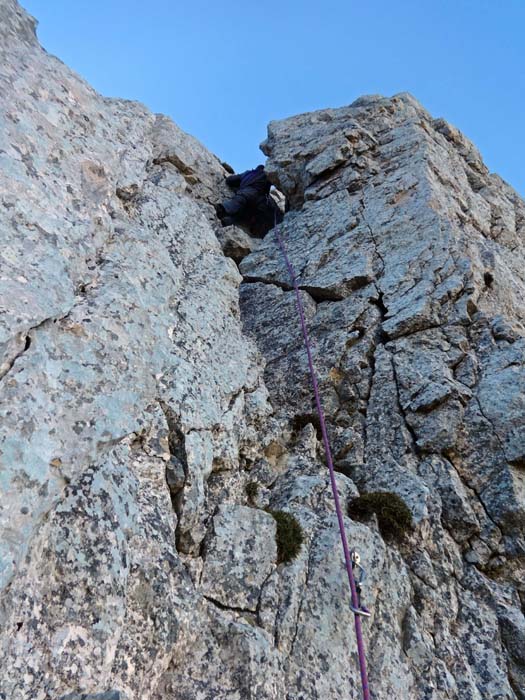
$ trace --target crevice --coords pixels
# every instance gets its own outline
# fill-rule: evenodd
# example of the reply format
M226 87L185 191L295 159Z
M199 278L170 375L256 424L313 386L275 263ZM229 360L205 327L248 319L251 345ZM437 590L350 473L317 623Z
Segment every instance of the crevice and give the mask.
M303 591L297 612L294 634L290 646L289 657L292 657L299 630L299 623L304 602L305 596L309 588L310 574L312 563L316 538L319 531L323 526L323 521L319 521L315 528L309 542L309 547L304 583L302 590ZM322 503L322 499L330 485L328 480L319 496L318 503ZM278 632L275 637L277 645L279 641Z
M410 436L413 444L413 449L416 456L422 460L423 457L422 451L417 442L417 436L414 430L407 420L407 414L402 405L401 397L396 365L395 356L389 353L391 361L394 382L396 389L397 402L400 414L403 420L404 425Z
M307 593L310 576L311 563L313 548L313 544L314 538L312 538L311 542L306 566L305 579L303 587L303 593L298 607L294 633L290 646L289 657L292 657L299 630L299 623L306 593ZM277 631L276 638L276 643L279 644L279 635ZM319 528L319 526L317 526L316 533Z
M167 487L169 491L172 509L177 517L177 522L175 530L175 541L177 550L181 552L180 539L181 536L180 529L182 510L182 500L184 489L188 476L188 469L187 458L185 448L185 437L179 426L178 416L169 408L165 402L159 399L158 403L164 414L168 428L168 446L171 457L165 468L165 479Z
M427 332L427 331L443 329L448 325L454 325L454 323L449 324L436 324L414 329L404 333L393 334L389 339L391 340L402 339L408 338L419 333Z
M30 335L48 323L57 323L67 318L71 312L73 307L62 316L58 317L49 317L37 324L20 333L20 339L19 350L9 359L3 363L4 369L0 371L0 380L7 376L14 367L17 360L29 350L32 344L33 339Z
M345 298L343 294L335 292L319 287L314 287L307 285L298 285L299 290L306 292L316 303L331 302L337 302L342 300ZM249 284L260 283L275 286L287 292L294 291L294 286L289 284L284 283L278 280L270 280L263 277L244 275L242 284Z
M256 608L256 612L257 622L258 626L263 627L261 620L262 602L263 593L268 582L273 575L276 570L272 570L266 577L261 586ZM277 611L276 609L273 627L273 634L274 646L277 647L278 646L277 633Z
M133 184L126 187L117 187L115 194L116 196L121 202L124 209L128 215L132 215L135 211L139 203L139 198L140 190L139 185Z
M313 287L306 285L299 285L299 289L308 293L316 303L331 302L337 302L342 300L345 298L343 294L338 293L319 287Z
M153 165L163 165L167 163L173 165L189 184L194 185L199 181L193 169L182 161L176 154L172 153L167 155L153 160Z
M494 526L497 532L501 535L502 533L501 529L488 512L485 505L482 500L479 492L470 484L464 480L459 470L456 466L453 460L453 456L449 453L442 453L442 457L452 468L456 473L462 485L467 489L473 493L484 512L487 518ZM477 536L489 546L487 542L478 534L474 536ZM472 537L471 536L468 541L469 544Z
M364 460L366 463L368 456L368 416L370 403L370 399L374 384L376 369L376 353L379 347L383 347L382 343L379 341L372 346L371 351L367 359L370 367L370 379L368 387L368 394L365 400L366 400L363 426L363 450ZM378 328L379 334L381 331L381 327L379 324Z
M383 323L388 310L384 303L384 297L383 293L378 287L376 283L373 283L377 293L377 298L370 298L369 302L378 308L380 313L380 318L375 330L374 339L367 357L370 369L370 379L366 399L363 428L363 452L365 460L367 459L368 437L368 414L371 394L374 383L376 371L376 353L378 349L385 346L389 339L387 334L383 329Z
M363 195L360 201L361 210L361 214L363 222L368 230L370 236L374 246L375 252L381 263L380 275L382 276L384 272L385 268L385 261L379 249L379 247L371 226L368 221L365 213L366 209L365 194L363 190Z
M311 413L307 413L305 414L299 414L294 416L291 424L292 430L296 433L300 433L304 427L310 424L314 427L318 441L322 439L321 427L319 418L317 414Z
M485 414L478 396L474 395L473 397L478 405L480 412L483 417L491 427L492 432L497 441L499 445L503 455L506 461L509 462L506 454L504 445L491 419Z
M29 336L25 336L25 338L21 341L25 344L8 359L3 363L3 369L0 368L0 380L2 380L13 368L17 360L25 353L28 348L27 344L27 340Z
M327 185L338 179L342 171L344 171L349 164L349 156L347 156L344 161L337 163L333 163L320 173L312 180L308 184L306 188L307 191L314 187L322 187ZM362 181L359 181L360 186L362 186Z
M255 389L250 390L246 390L245 387L241 387L239 390L232 393L229 399L227 409L226 407L225 413L229 413L233 408L237 400L241 395L245 394L254 393Z
M510 685L515 694L516 698L524 697L523 694L523 687L521 687L520 681L512 677L510 670L510 660L507 666L507 677ZM506 645L504 645L508 655L509 652Z
M438 586L433 585L424 579L411 568L410 563L404 562L407 563L407 567L410 575L414 576L417 579L426 587L427 587L433 590L438 590Z
M388 310L384 303L384 295L382 291L376 286L377 294L377 298L370 298L369 302L378 308L380 312L380 321L378 325L377 332L377 344L382 344L387 343L389 339L388 334L384 331L383 326Z
M100 450L100 455L104 455L108 453L108 451L112 449L127 439L131 436L135 435L135 431L131 431L115 437L108 440L99 440L96 444L97 449Z
M257 611L240 607L226 605L207 595L203 595L203 598L208 602L221 610L231 612L242 614L247 614L256 618L257 618Z
M269 280L263 277L244 275L243 278L242 284L249 284L260 283L268 285L275 286L285 291L293 291L293 286L284 283L277 280Z

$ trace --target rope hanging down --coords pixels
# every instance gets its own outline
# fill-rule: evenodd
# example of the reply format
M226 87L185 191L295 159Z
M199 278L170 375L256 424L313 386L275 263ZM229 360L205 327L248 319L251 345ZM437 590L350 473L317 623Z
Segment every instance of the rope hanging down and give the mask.
M360 607L360 603L353 572L352 557L349 549L344 526L344 522L337 487L334 468L323 409L321 403L318 383L313 363L311 349L300 292L294 269L288 257L282 238L277 225L273 229L295 291L297 308L299 313L301 327L308 359L308 363L322 435L330 478L334 502L338 520L351 594L351 608L354 612L356 637L363 695L363 700L370 700L365 654L360 615L358 611Z

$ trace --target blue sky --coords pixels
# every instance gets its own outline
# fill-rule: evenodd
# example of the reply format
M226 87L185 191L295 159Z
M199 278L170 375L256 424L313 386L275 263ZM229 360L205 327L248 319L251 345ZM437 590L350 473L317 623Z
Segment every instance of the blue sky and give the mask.
M480 149L488 166L525 195L525 136L525 0L317 0L281 0L271 3L256 0L151 0L21 0L24 5L39 21L39 37L45 48L55 54L85 77L96 89L107 95L140 100L153 110L165 113L237 169L245 169L265 160L258 149L270 120L316 109L346 105L362 94L410 91L435 117L442 116L462 130Z

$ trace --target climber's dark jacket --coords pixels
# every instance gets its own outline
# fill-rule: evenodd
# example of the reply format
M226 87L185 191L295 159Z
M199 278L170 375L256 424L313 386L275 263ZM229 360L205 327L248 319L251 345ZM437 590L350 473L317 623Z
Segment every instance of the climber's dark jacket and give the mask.
M246 171L240 174L232 175L226 178L226 183L231 187L238 190L239 192L243 192L248 189L252 190L260 194L269 194L271 185L265 173L263 165L259 165L255 169Z
M282 214L274 200L269 195L271 185L264 171L264 166L260 165L255 169L227 177L226 182L230 187L237 190L235 196L225 201L217 207L218 214L222 221L223 225L238 223L246 225L254 236L262 237L274 226L275 221L280 222L283 218Z

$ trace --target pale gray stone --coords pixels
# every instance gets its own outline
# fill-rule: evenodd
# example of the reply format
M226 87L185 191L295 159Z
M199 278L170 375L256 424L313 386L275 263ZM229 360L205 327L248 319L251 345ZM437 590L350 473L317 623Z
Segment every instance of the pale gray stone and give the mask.
M283 700L354 698L360 694L353 621L336 517L291 281L272 232L259 242L237 228L221 229L212 206L227 194L225 166L197 140L138 103L102 97L37 43L34 20L13 0L0 0L0 476L0 699L5 700ZM373 616L363 623L372 697L414 700L524 699L525 474L524 469L525 203L500 177L490 174L475 147L453 126L428 114L410 94L391 97L365 96L348 107L324 110L271 123L264 145L268 172L290 207L280 229L299 283L337 471L335 480L350 546L358 549L367 572L361 597ZM381 534L377 514L359 523L348 518L347 504L363 492L394 491L410 508L414 525L398 541ZM289 512L300 524L304 539L295 560L277 564L276 522L267 509ZM253 498L245 491L251 483L259 485Z
M60 700L124 700L123 694L118 691L108 691L108 692L92 694L84 694L72 693L62 697Z
M230 257L238 264L249 254L255 250L260 244L260 240L255 238L238 226L228 226L219 228L217 235L222 247L223 251L226 256Z
M507 643L499 637L489 585L481 606L483 625L472 624L473 602L481 592L465 593L454 581L473 565L524 593L515 576L524 571L520 553L523 528L523 379L523 305L519 301L525 293L523 234L525 204L505 183L488 173L477 151L459 132L442 120L435 120L408 94L359 100L349 107L301 115L270 125L264 151L269 156L268 169L293 206L280 229L300 285L338 469L353 480L361 490L395 491L410 508L415 526L404 558L419 606L406 619L405 678L388 687L396 663L381 644L372 675L380 689L378 697L515 697L523 654L508 673L505 659ZM259 249L242 261L241 307L245 326L268 361L264 372L271 400L281 414L307 420L313 411L297 322L291 327L295 312L289 277L271 233ZM343 454L356 433L361 438L362 452ZM357 282L354 249L366 270ZM515 597L508 605L519 620L523 618ZM354 319L337 311L344 306L355 311ZM351 147L337 150L344 133ZM386 624L387 612L381 607L381 628ZM458 618L463 602L468 613Z
M277 558L276 525L273 517L261 510L244 506L220 507L214 518L204 555L205 565L201 584L204 595L227 607L256 611L262 585L275 567Z

